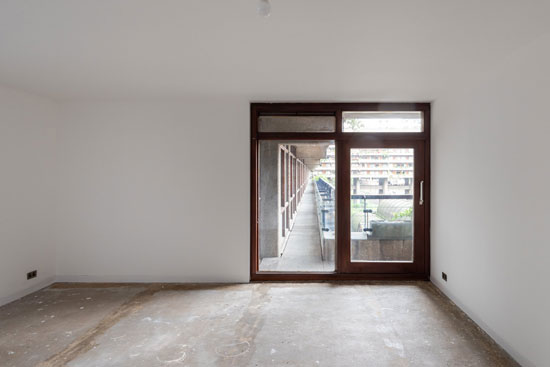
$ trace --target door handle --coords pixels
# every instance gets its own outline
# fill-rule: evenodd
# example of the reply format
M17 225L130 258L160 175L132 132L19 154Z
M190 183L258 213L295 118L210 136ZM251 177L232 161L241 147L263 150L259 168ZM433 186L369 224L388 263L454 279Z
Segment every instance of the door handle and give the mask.
M423 205L424 203L424 181L420 181L420 194L419 205Z

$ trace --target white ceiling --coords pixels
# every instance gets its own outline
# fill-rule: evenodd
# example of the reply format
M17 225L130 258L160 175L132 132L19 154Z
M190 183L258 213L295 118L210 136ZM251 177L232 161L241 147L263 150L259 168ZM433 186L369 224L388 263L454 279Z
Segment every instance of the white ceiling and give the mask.
M262 19L256 12L256 0L1 0L0 5L0 84L61 98L94 98L136 96L175 96L189 94L230 94L245 95L253 99L359 99L363 98L390 99L429 99L450 83L474 77L492 68L509 54L550 30L550 1L470 0L272 0L272 16Z

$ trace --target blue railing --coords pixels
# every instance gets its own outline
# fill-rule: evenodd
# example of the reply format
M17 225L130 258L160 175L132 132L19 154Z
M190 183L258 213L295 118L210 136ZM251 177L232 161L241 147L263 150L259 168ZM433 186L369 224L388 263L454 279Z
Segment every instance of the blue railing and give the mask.
M335 210L335 189L333 185L321 178L318 178L315 182L319 196L317 197L318 207L318 213L321 217L320 221L321 229L324 232L334 231L335 222L335 218L334 214Z

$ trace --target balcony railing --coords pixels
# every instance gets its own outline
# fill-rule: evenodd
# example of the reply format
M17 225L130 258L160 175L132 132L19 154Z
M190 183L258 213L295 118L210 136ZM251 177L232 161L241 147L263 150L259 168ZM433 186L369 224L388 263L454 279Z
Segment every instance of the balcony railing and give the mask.
M410 220L412 215L412 205L413 195L398 195L394 194L386 195L367 195L351 195L352 205L352 212L362 214L361 229L362 232L373 232L370 225L372 220L382 220L386 221L399 220ZM320 226L322 232L334 232L335 228L335 188L331 183L320 177L315 180L317 190L316 191L318 214ZM392 200L393 204L382 206L380 205L380 200Z

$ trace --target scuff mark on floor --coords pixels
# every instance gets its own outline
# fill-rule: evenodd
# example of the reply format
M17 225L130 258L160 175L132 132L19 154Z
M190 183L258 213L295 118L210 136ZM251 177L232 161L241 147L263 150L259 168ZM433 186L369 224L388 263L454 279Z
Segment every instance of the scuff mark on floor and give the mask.
M187 356L187 352L183 349L187 348L187 345L181 344L176 346L177 351L174 352L174 356L168 357L164 357L156 356L156 360L161 363L167 365L173 365L182 364L185 360ZM167 359L167 358L171 358L172 359Z
M95 340L122 319L142 308L144 304L151 300L155 293L161 290L162 286L152 285L146 289L138 293L124 303L114 312L110 314L102 320L95 326L60 352L52 356L45 361L37 365L39 367L54 367L65 366L71 361L80 355L85 353L90 350L96 345Z
M215 353L219 356L216 365L220 367L231 366L244 366L248 364L252 357L255 348L254 339L263 326L265 319L265 315L261 309L270 302L269 287L266 287L261 284L255 284L253 287L252 295L248 306L235 326L235 341L216 347Z
M230 358L239 356L249 352L250 348L250 343L247 341L241 342L222 345L215 348L216 354L225 358Z

